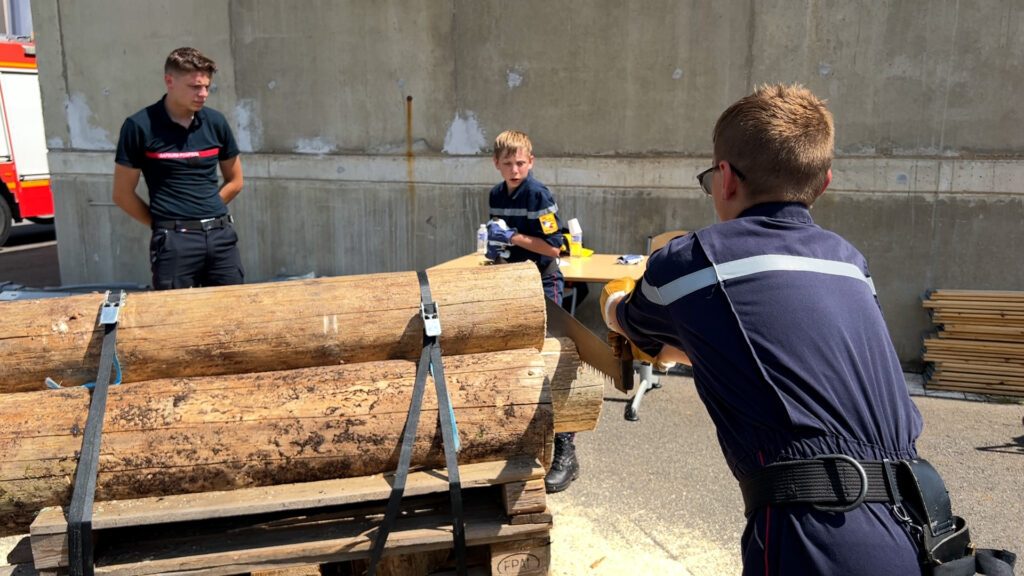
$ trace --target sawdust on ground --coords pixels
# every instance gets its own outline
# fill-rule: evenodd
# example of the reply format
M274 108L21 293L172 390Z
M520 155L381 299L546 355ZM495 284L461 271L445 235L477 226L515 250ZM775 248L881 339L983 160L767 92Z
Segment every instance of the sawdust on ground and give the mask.
M719 546L701 539L694 531L652 522L651 518L635 519L611 513L599 506L583 507L549 498L548 504L554 515L551 556L551 576L571 576L586 575L601 576L644 575L669 576L718 576L724 574L738 574L742 570L737 551L723 549Z

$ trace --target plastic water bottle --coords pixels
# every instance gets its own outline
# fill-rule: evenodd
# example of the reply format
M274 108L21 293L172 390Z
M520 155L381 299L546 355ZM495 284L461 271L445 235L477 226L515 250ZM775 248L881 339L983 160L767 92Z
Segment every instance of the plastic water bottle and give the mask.
M568 227L570 235L570 256L578 256L581 254L582 246L582 229L577 219L573 218L568 221Z
M479 254L485 254L487 247L487 229L485 224L480 224L478 229L476 233L476 252Z

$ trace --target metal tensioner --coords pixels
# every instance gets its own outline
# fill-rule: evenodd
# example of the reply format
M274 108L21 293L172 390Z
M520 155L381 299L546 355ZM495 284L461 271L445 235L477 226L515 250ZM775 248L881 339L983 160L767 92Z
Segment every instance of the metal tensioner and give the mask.
M428 337L435 337L441 335L441 327L439 319L437 304L433 302L426 304L421 301L420 308L421 317L423 321L425 333Z
M104 301L101 306L98 325L110 325L117 324L120 308L125 304L127 294L122 289L117 296L113 295L108 289L105 294Z

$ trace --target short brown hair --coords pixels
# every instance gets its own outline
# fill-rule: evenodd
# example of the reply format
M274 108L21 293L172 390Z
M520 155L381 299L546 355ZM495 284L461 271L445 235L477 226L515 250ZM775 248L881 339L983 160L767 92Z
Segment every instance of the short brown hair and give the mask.
M715 162L727 161L742 173L751 196L780 196L786 200L812 204L824 187L833 156L834 140L833 118L825 103L799 84L789 85L760 85L754 93L739 100L723 112L715 126L713 136Z
M175 74L198 72L202 72L212 76L217 71L217 67L214 61L206 56L197 49L189 47L182 47L174 50L169 54L165 62L164 74L177 73Z
M499 160L509 153L516 154L519 150L523 150L528 156L532 155L532 144L529 138L525 133L514 130L509 130L501 133L497 136L494 145L494 158Z

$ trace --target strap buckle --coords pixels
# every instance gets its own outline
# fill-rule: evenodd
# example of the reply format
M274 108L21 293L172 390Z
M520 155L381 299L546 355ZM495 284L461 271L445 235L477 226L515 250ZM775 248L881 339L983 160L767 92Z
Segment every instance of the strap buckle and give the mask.
M117 324L120 310L126 300L126 291L120 290L118 295L113 295L109 290L105 292L104 301L101 306L100 315L98 325L110 325Z
M813 508L820 511L835 513L843 513L848 512L856 508L862 504L868 492L868 480L866 472L861 464L856 460L844 454L829 454L817 456L816 460L832 460L845 462L854 468L859 475L860 485L859 493L855 499L847 505L837 506L832 506L817 504L812 504Z
M441 335L441 328L436 302L425 303L421 301L420 308L421 317L423 321L425 333L429 337L435 337Z

